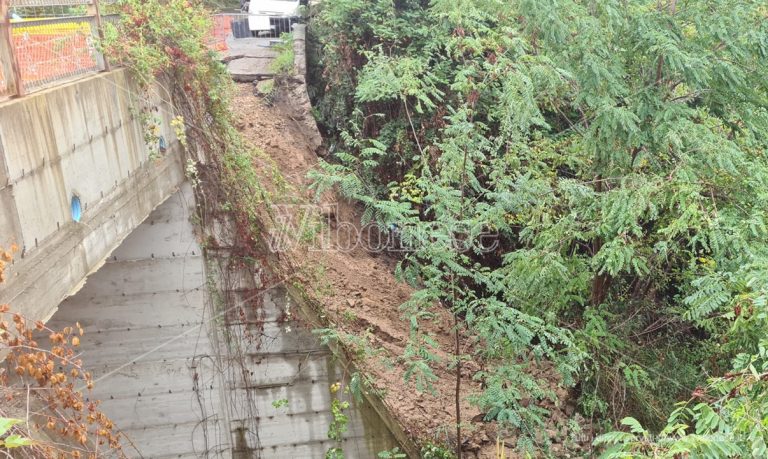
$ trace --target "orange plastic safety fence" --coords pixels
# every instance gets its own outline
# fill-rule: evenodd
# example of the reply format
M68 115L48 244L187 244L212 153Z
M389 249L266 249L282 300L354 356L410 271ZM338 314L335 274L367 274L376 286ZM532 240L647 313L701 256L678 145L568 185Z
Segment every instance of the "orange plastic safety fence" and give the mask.
M213 28L210 39L209 44L210 47L218 51L225 51L228 49L227 38L231 36L233 32L233 21L247 17L246 15L236 14L218 14L213 16Z
M28 91L45 86L53 82L101 70L102 66L100 53L96 50L96 25L93 17L33 20L12 23L12 39L20 69L22 82Z

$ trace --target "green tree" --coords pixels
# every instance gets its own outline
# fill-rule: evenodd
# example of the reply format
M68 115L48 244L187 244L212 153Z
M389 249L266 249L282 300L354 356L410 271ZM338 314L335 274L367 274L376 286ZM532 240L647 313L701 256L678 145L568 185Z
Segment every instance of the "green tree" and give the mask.
M520 407L522 398L543 399L549 395L528 371L533 360L554 362L567 385L576 376L585 414L617 420L628 414L661 427L672 404L712 376L723 376L735 354L758 355L759 340L766 328L766 164L768 10L762 1L588 0L415 0L381 1L341 0L322 4L312 27L320 52L315 94L321 122L339 137L334 157L315 178L319 191L332 185L365 205L365 220L398 225L401 241L409 249L397 272L419 289L407 305L413 328L412 374L428 381L432 354L417 330L437 303L455 313L458 327L477 342L477 358L489 363L481 375L488 390L475 400L489 417L526 430L540 422L541 410ZM487 250L488 233L497 234L494 250Z

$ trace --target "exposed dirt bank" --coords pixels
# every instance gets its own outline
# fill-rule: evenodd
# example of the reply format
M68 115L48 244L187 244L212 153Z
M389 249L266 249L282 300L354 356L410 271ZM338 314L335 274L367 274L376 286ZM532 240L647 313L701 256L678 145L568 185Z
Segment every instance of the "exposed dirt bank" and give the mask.
M280 216L293 227L289 231L275 226L273 236L293 236L303 244L285 247L278 259L287 266L300 267L299 280L312 298L322 304L332 323L342 332L358 338L356 344L377 351L376 357L359 362L376 387L383 391L385 403L407 432L421 442L455 443L455 371L450 367L451 357L444 352L453 348L452 315L440 308L434 308L436 319L423 325L422 331L433 336L440 345L441 362L432 369L438 377L432 393L416 391L414 382L406 383L404 377L405 367L397 363L408 343L409 327L399 307L410 297L411 287L397 281L393 274L395 260L386 254L370 250L379 234L364 232L367 247L354 244L360 228L360 209L331 193L322 196L315 226L301 226L301 219L306 213L306 205L314 202L307 173L317 166L317 133L308 122L308 107L292 107L289 89L270 104L256 90L253 84L239 84L233 108L238 119L238 128L249 142L266 153L266 157L258 161L273 162L285 183L271 190ZM472 378L481 368L477 361L463 363L462 380L462 405L463 443L466 457L496 457L497 428L494 423L482 422L482 413L465 400L481 390L480 382ZM552 411L546 426L536 435L544 444L549 439L553 444L552 454L565 457L567 420L574 412L567 391L557 388L547 367L540 369L542 378L549 381L560 402L546 407ZM271 175L263 181L275 183L274 176L264 164L257 164L257 171ZM515 435L501 435L507 444L514 446ZM473 350L466 346L461 352L468 356ZM507 449L507 457L515 457L512 449ZM462 343L471 342L465 335Z

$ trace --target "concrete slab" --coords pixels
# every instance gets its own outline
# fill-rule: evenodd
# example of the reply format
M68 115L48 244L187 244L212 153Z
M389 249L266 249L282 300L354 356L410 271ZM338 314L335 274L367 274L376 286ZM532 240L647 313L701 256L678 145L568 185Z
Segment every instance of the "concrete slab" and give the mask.
M260 58L248 57L233 60L228 63L228 69L234 80L240 82L251 82L274 77L275 73L271 68L272 58Z
M270 45L274 39L266 38L245 38L241 39L231 39L227 41L228 50L224 54L224 58L231 58L239 56L243 57L262 58L273 58L277 56L277 52Z
M125 261L106 263L97 274L88 278L86 285L90 287L86 296L108 296L119 295L124 296L151 293L170 292L199 289L204 285L203 258L199 256L160 258L136 259L127 256Z

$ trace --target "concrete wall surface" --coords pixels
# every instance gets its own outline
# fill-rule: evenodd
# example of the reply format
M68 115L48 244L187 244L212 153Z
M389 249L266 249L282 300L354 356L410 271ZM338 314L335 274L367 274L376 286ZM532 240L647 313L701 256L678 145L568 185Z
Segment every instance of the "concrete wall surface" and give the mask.
M180 146L171 127L172 109L158 94L144 95L130 78L126 69L96 75L25 97L0 103L0 247L16 243L20 249L7 273L7 282L0 285L0 304L9 303L13 309L35 320L46 320L53 314L61 301L78 290L89 273L94 272L114 248L178 187L184 178ZM166 141L167 151L157 158L150 158L150 148L146 143L143 119L152 119L160 128L160 134ZM73 220L71 206L73 196L79 196L83 218L78 223Z
M127 456L133 458L231 458L227 412L222 403L223 379L216 369L220 366L217 351L209 336L218 322L209 314L203 257L189 220L194 211L194 198L190 185L185 186L153 211L147 220L131 233L80 291L63 302L48 324L56 330L78 322L86 329L79 348L86 366L93 374L95 385L89 396L100 401L100 408L115 424L117 430L129 440L122 441Z

